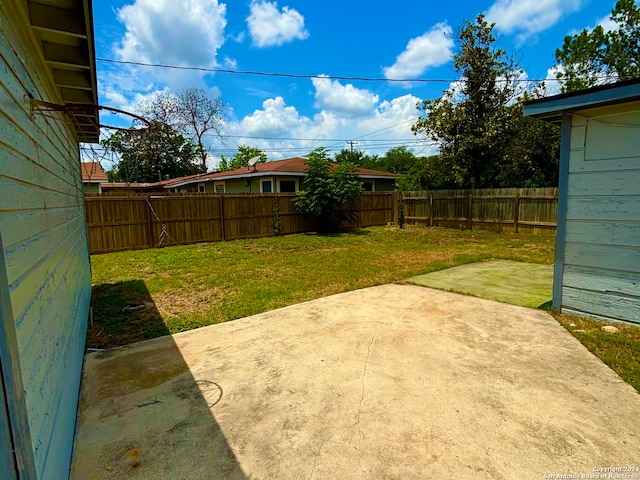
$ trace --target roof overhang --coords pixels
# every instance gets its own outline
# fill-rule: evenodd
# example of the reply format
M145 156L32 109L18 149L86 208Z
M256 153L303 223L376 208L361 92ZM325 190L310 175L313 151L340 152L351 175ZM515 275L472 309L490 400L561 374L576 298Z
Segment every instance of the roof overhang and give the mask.
M181 187L186 185L193 184L216 181L221 181L237 179L242 179L255 178L269 176L303 177L307 174L300 172L265 171L255 172L249 172L246 173L205 177L186 179L183 181L164 185L165 189Z
M393 176L389 175L383 175L363 174L357 174L358 177L362 179L366 179L387 180L396 180L398 176L396 175Z
M524 115L555 123L559 122L564 114L578 112L594 108L632 102L640 99L640 79L626 81L610 84L579 91L524 102Z
M304 178L307 174L304 172L268 171L263 171L255 172L249 171L245 173L239 173L228 175L205 176L197 178L191 178L178 182L165 184L163 188L168 189L182 187L187 185L208 182L222 181L240 179L248 179L264 177L293 177ZM356 174L359 178L366 179L389 180L396 180L397 175L385 175L363 174Z
M99 139L99 119L93 24L92 5L91 0L26 0L32 32L40 44L45 62L49 68L54 83L59 90L64 110L71 118L80 142L96 143Z

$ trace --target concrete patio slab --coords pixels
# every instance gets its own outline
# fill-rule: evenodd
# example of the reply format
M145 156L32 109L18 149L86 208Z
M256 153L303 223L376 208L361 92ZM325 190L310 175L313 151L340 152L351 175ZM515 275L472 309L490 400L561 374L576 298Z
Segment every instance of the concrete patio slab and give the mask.
M552 300L553 272L553 266L504 260L492 260L467 264L409 278L407 282L418 285L445 290L527 307L536 308Z
M546 475L594 475L594 469L640 465L640 396L544 312L411 285L385 285L328 297L247 318L86 356L76 449L72 471L72 479L333 479L337 478L394 479L420 478L495 479L542 479Z

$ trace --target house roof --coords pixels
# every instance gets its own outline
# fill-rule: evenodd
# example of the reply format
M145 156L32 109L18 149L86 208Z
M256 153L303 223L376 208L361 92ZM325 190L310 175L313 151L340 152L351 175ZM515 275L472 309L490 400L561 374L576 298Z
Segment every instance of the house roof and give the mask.
M222 172L214 172L206 174L201 174L173 179L163 182L165 188L174 188L194 183L252 177L273 176L283 175L304 177L307 167L305 163L306 159L302 157L293 157L280 160L261 163L256 164L254 167L244 167ZM393 179L399 177L394 173L380 171L358 167L354 173L364 179L379 179L384 178ZM331 163L331 168L337 168L337 164Z
M585 110L591 108L624 103L640 100L640 79L634 79L577 91L528 101L524 103L524 114L530 116L551 122L559 122L563 114Z
M32 99L34 105L44 108L58 108L63 111L70 117L80 142L96 143L99 139L99 125L97 83L94 40L92 5L92 0L29 0L22 3L30 25L32 34L40 48L45 62L50 72L50 77L59 90L62 105L41 102L45 99Z
M119 182L108 182L104 183L101 183L102 190L138 190L145 191L159 189L163 187L163 182L141 183L135 182L131 183Z
M103 168L100 163L96 162L81 162L82 179L84 183L98 183L107 182L108 178Z

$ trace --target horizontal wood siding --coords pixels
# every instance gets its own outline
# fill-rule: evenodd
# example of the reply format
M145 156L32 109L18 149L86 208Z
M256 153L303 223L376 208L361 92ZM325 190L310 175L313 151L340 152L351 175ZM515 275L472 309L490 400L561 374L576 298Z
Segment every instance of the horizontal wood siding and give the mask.
M70 464L91 286L78 142L65 116L56 113L34 114L30 109L29 96L54 103L61 102L50 83L38 51L25 34L30 28L24 24L12 24L8 19L23 18L3 11L0 6L0 56L4 65L0 72L0 220L0 228L4 243L8 278L36 468L39 479L66 479Z
M597 115L593 118L574 116L572 122L570 166L569 167L564 272L562 290L562 310L616 320L640 323L640 142L640 111L630 111L623 105L604 109L602 116ZM622 125L636 125L634 129Z

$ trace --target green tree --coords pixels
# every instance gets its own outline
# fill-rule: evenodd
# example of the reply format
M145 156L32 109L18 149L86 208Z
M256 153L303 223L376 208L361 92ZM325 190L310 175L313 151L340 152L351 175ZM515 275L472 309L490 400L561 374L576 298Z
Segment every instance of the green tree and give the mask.
M425 163L420 182L423 186L436 185L440 188L490 188L508 186L520 186L524 179L508 176L504 170L504 162L533 162L531 169L545 183L550 173L543 170L549 166L531 154L528 158L514 156L515 144L522 144L524 150L535 145L547 145L551 150L558 141L557 135L553 133L558 127L536 128L533 132L521 131L534 124L523 118L522 103L526 93L518 81L524 71L501 49L495 47L494 24L488 24L483 15L479 15L474 24L466 20L457 35L459 48L454 55L454 67L460 79L439 98L421 102L417 107L424 112L412 128L414 134L423 134L440 144L440 155ZM540 135L530 146L528 142L534 134Z
M190 138L186 138L167 125L159 122L152 122L145 128L122 130L117 131L100 142L106 149L117 154L120 160L108 174L110 181L125 182L154 182L164 179L196 174L200 171L197 159L197 147Z
M410 149L405 146L401 146L390 149L386 152L384 156L379 159L378 164L379 170L400 174L408 174L412 168L414 168L418 160L418 159Z
M357 150L343 149L334 155L334 162L339 163L350 163L358 167L374 169L376 168L378 157L369 155L363 151Z
M228 159L222 154L221 159L218 169L220 171L226 171L238 168L246 167L251 159L255 157L259 157L257 163L263 163L267 161L267 156L265 152L255 147L251 147L239 144L237 153L232 157Z
M640 77L640 6L637 6L635 0L618 0L611 13L611 18L616 24L618 28L607 32L600 24L591 30L584 29L581 33L571 36L565 36L562 48L555 51L557 79L562 80L562 92L569 92L586 88L611 81L626 80Z
M355 212L354 202L362 192L363 186L354 172L355 166L349 163L341 163L332 168L328 154L324 148L319 148L308 154L305 162L307 166L303 187L293 200L297 210L312 217L317 222L318 232L325 233L334 232L338 230L343 222L352 219Z

